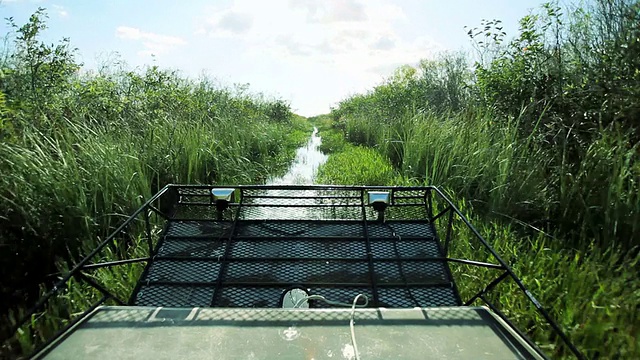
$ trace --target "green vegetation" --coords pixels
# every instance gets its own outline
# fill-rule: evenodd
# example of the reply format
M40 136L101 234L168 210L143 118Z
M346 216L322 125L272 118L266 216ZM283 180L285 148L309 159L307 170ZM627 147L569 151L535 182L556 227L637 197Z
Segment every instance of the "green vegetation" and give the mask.
M342 151L331 155L331 161L320 167L317 177L316 183L339 184L386 185L393 182L395 170L384 158L374 150L365 147L348 145Z
M403 66L394 76L367 93L345 99L331 112L333 132L340 132L351 145L331 145L343 151L333 154L319 172L320 181L348 184L432 184L443 188L455 198L464 212L474 214L473 220L495 247L511 261L513 267L588 357L640 358L639 330L640 318L640 289L638 252L640 248L640 154L638 127L640 80L640 2L628 0L600 0L582 8L561 9L550 3L520 21L520 34L508 42L498 20L484 21L478 29L467 29L479 56L473 70L469 70L467 58L460 54L443 54L435 60L423 60L417 67ZM557 338L551 338L541 319L516 294L515 287L505 286L495 293L496 301L523 329L556 358L570 355ZM462 294L468 294L497 275L463 268L469 283L461 285ZM471 235L455 228L458 244L465 244ZM462 246L457 254L477 258L476 252ZM367 169L358 176L349 175L354 164Z
M312 127L305 119L291 114L289 105L283 101L249 93L246 87L224 88L217 86L209 79L190 80L176 72L152 66L138 72L128 70L117 63L93 73L81 73L68 39L52 46L41 42L38 37L46 27L44 10L38 10L23 27L14 24L13 46L5 49L0 66L0 207L5 210L0 215L0 271L3 275L0 281L1 334L10 321L6 309L14 309L33 303L40 293L39 284L77 260L116 227L145 200L168 183L259 183L269 175L285 170L297 147L305 141ZM77 289L70 288L59 301L67 303L48 309L48 320L59 318L56 314L74 312L90 302L85 289L77 283ZM113 270L96 272L96 278L111 276L111 283L124 283L122 279L135 279L133 265ZM33 338L23 334L21 342L24 348L29 348Z
M343 134L333 126L333 121L330 115L326 114L308 118L308 119L319 131L318 135L321 136L321 143L319 150L326 154L336 153L343 151L344 147L347 143L345 142Z

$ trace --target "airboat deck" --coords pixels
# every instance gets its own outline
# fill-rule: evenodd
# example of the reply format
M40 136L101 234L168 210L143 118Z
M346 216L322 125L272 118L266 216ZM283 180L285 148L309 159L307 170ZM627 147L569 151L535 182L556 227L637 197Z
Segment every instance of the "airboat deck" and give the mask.
M244 309L222 308L180 309L125 307L108 307L99 309L70 331L64 340L50 345L44 352L46 359L174 359L356 359L349 332L351 309L308 309L303 311L287 309ZM354 316L359 358L364 359L488 359L543 359L500 319L485 308L465 307L443 307L424 309L359 309Z
M131 304L142 306L205 307L248 307L271 308L278 307L282 292L295 285L304 286L310 293L348 304L359 292L368 295L372 306L397 308L412 307L460 306L461 302L434 227L427 219L425 193L418 191L394 191L390 199L387 217L384 222L378 220L378 213L367 205L366 195L356 190L337 190L241 189L241 202L231 203L222 216L227 220L213 220L218 214L210 189L178 189L176 206L158 245L158 249L142 279ZM310 307L327 307L324 303L312 303Z
M508 278L575 355L582 357L556 323L515 274L448 198L437 187L323 186L302 186L288 185L258 186L166 185L70 271L17 323L20 327L66 290L72 278L101 296L81 313L70 314L64 328L38 346L35 358L133 357L138 358L333 358L392 358L505 358L532 359L546 358L545 354L501 312L490 293ZM283 308L283 296L294 287L339 303L352 304L359 293L368 297L367 308L343 309L318 300L309 300L305 309ZM120 284L102 284L94 271L144 263L142 273L123 299ZM449 268L452 264L495 272L494 280L465 287L464 299L456 282L467 274L460 268ZM108 251L117 260L98 261ZM361 344L359 353L348 347L356 340ZM462 244L466 250L453 254L454 244ZM350 318L357 323L349 336ZM455 238L466 230L465 240Z

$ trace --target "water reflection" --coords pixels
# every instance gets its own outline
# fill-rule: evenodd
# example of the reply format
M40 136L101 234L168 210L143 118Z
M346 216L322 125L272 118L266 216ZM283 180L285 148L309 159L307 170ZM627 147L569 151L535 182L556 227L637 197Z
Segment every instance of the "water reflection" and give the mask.
M267 180L266 185L313 184L318 167L327 161L327 155L323 154L319 149L321 142L321 138L318 134L318 129L314 127L314 130L307 144L297 150L296 156L288 171L284 176L276 178L271 178Z
M273 220L280 219L309 219L322 218L322 213L313 208L299 205L317 204L317 190L286 190L268 189L252 195L255 197L247 199L247 203L258 204L262 206L246 206L241 213L242 219L269 219ZM266 185L309 185L313 184L319 166L329 158L318 149L321 144L321 138L318 134L318 130L315 126L311 137L305 146L297 149L296 156L285 175L267 180ZM287 205L282 207L277 205Z

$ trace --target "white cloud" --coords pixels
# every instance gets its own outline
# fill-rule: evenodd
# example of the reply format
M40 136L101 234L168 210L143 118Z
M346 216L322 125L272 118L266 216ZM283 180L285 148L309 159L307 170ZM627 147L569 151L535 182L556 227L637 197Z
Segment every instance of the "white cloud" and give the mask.
M417 63L421 58L429 57L439 50L440 46L427 38L403 38L399 32L399 24L407 19L405 12L390 0L296 0L274 0L267 2L253 2L234 0L230 6L208 8L199 22L199 28L196 34L207 35L213 38L231 38L242 43L246 49L245 56L258 59L269 56L282 62L329 65L340 71L353 73L366 78L379 80L381 76L389 75L387 69L398 64Z
M230 8L221 11L216 9L211 11L211 13L199 27L194 35L207 34L214 37L235 37L240 36L249 32L253 26L254 18L255 14L234 8Z
M291 100L294 108L299 107L303 113L310 115L321 108L353 93L365 91L380 83L385 78L391 76L396 68L404 64L417 65L421 59L430 58L443 48L428 36L418 37L414 27L407 24L409 16L394 0L279 0L261 1L230 0L201 9L194 21L196 31L193 42L206 51L217 57L216 51L224 51L227 55L225 64L214 67L213 62L200 62L235 81L242 79L258 86L270 87ZM225 22L226 17L235 20Z
M65 18L69 16L69 14L67 10L62 6L58 5L54 5L52 6L54 10L60 17Z
M389 36L381 36L371 44L372 48L378 50L389 50L393 49L396 45L396 40L393 38Z
M291 8L306 11L308 21L313 22L329 23L338 22L356 22L365 21L367 18L365 7L360 1L354 0L330 0L321 2L316 0L290 0L289 4Z
M0 0L0 4L5 3L11 3L26 2L39 3L45 1L43 0Z
M247 14L243 13L233 12L228 12L222 16L219 20L217 24L221 29L226 30L232 33L238 34L245 33L251 28L253 20L251 16Z
M176 36L163 35L150 32L145 32L137 28L121 26L116 29L116 36L121 39L141 41L144 48L145 49L138 52L139 55L158 55L167 52L176 47L186 44L185 40Z

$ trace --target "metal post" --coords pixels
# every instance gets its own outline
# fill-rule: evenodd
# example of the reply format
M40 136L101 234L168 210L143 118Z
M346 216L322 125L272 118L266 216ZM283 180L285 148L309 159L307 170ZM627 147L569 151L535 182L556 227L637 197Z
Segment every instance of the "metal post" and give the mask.
M366 243L367 258L368 262L370 282L372 291L373 299L373 305L378 307L378 301L379 297L375 280L375 271L373 261L373 257L369 235L368 230L368 225L366 211L366 207L364 201L365 193L365 189L361 189L360 192L361 210L363 226L363 233Z
M426 197L427 212L428 218L430 222L433 222L433 212L432 199L432 195L431 188L428 188L426 191L425 197Z
M151 256L153 252L153 244L151 231L151 227L149 215L149 210L145 210L144 213L144 217L146 228L147 243L148 245L149 256Z
M509 276L509 273L505 271L499 277L495 279L483 289L475 295L469 300L464 303L464 306L470 306L476 299L481 298L485 294L490 291L497 285L502 281Z
M451 239L453 218L454 213L452 209L450 209L449 212L449 216L447 225L447 229L445 239L445 244L444 249L445 253L445 257L449 257L449 247Z

